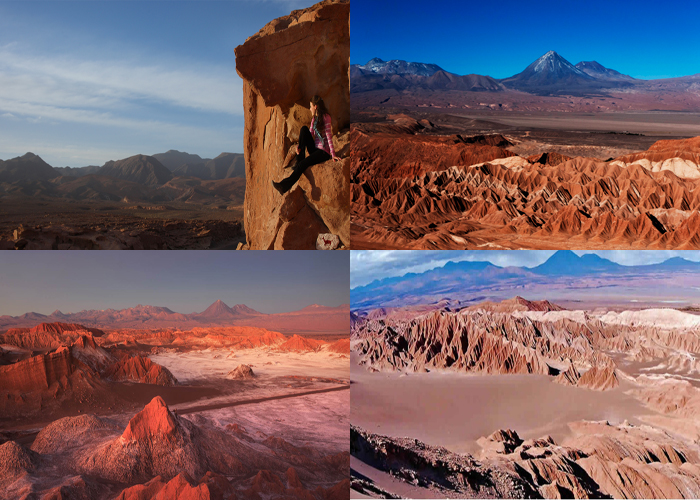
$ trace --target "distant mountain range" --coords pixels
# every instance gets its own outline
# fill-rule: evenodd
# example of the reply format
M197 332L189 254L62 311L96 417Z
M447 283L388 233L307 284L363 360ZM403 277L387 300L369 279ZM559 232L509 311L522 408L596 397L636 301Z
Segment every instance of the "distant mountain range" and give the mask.
M245 178L245 170L244 155L237 153L222 153L214 159L203 159L198 155L174 150L170 150L165 153L160 153L149 156L145 155L137 155L118 161L109 161L103 166L90 166L74 168L68 167L53 167L59 174L78 177L92 174L107 175L113 175L114 169L105 167L112 167L116 164L127 162L132 164L137 162L151 164L146 170L153 173L157 170L161 171L155 176L160 180L159 185L176 176L186 176L199 178L205 180L217 180L235 177ZM170 177L162 171L161 167L172 173ZM118 170L124 170L123 166Z
M487 297L510 298L515 295L526 296L526 289L537 291L537 295L552 300L557 298L558 290L565 289L574 290L587 288L628 287L641 286L647 292L655 293L648 280L653 278L659 283L667 283L675 273L698 275L690 289L696 289L700 284L700 263L675 257L658 264L630 266L624 266L594 254L579 255L569 250L562 250L555 253L541 265L532 268L522 267L501 267L488 262L471 261L449 262L444 266L421 273L409 273L402 276L376 280L367 285L351 289L351 308L365 310L380 307L410 305L442 300L459 300L463 301L482 300ZM662 285L668 287L668 295L679 292L670 285Z
M158 202L179 201L203 203L220 203L228 200L242 203L245 184L245 163L243 154L223 153L214 159L203 159L196 155L171 150L165 153L153 155L137 155L117 161L109 161L102 166L90 166L78 168L65 167L61 168L52 167L35 154L29 153L19 157L0 162L0 194L55 197L77 200L100 200L138 202ZM217 185L206 184L205 181L220 181Z
M349 333L349 305L345 304L337 307L313 305L288 313L264 314L242 304L229 307L220 299L203 311L198 313L183 314L175 312L166 307L142 305L125 309L88 310L65 314L58 310L49 315L31 312L18 316L0 316L0 330L33 327L41 323L61 322L68 323L78 323L86 326L104 329L147 329L170 328L186 329L198 327L233 326L254 326L285 333L315 332L322 333Z
M650 81L640 80L605 67L596 61L582 61L575 65L571 63L554 51L549 51L531 64L521 72L508 78L498 79L480 75L470 75L460 76L446 71L434 64L417 63L395 60L386 62L376 58L363 65L351 65L351 92L356 93L385 89L402 90L406 89L492 91L517 90L540 95L598 92L607 89L639 88L652 90L661 87L685 88L700 78L699 76Z

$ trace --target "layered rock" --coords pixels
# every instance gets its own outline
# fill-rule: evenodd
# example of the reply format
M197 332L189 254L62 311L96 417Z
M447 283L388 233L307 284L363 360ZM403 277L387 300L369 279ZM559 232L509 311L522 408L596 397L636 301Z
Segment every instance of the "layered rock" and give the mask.
M48 389L55 384L67 381L74 373L78 367L68 347L61 347L55 351L43 355L39 355L13 364L0 367L0 390L5 391L39 392ZM94 376L90 372L87 376Z
M656 142L646 151L623 156L616 159L614 163L622 165L629 164L637 164L653 172L670 171L680 177L700 179L700 137L686 139L674 140L661 140Z
M682 442L672 436L645 426L637 427L624 423L614 427L606 422L577 422L570 425L573 435L558 445L551 437L523 440L513 430L500 430L478 441L483 447L479 461L466 454L454 454L443 448L431 446L414 439L396 439L369 433L355 427L351 428L351 451L356 458L380 470L392 473L395 479L426 488L444 496L457 495L475 498L494 497L549 498L696 498L700 490L700 470L696 445Z
M237 367L229 372L226 378L231 379L245 379L254 378L255 375L251 367L247 365L242 364Z
M375 369L421 371L433 369L443 369L494 374L510 374L514 373L554 375L559 373L557 367L563 359L581 361L595 365L611 362L608 357L595 354L594 347L598 337L611 334L604 327L594 332L587 326L564 320L558 323L533 321L528 318L506 313L494 313L477 310L454 313L439 311L420 316L411 320L368 321L354 327L353 336L359 340L355 347L362 356L361 363Z
M199 477L204 474L207 461L198 442L199 436L197 428L188 421L172 414L162 399L158 395L140 412L134 416L121 436L85 459L81 465L82 469L97 472L104 478L124 482L146 481L158 475L171 479L183 471L193 477Z
M455 157L455 145L438 147L445 138L397 134L368 134L352 131L351 199L354 239L358 244L420 249L477 248L497 241L499 246L518 248L541 248L543 239L557 242L558 248L588 248L595 247L681 249L700 248L697 231L700 227L699 207L700 157L692 140L668 143L661 141L645 152L608 162L579 157L570 159L549 154L527 159L494 152L491 157ZM432 151L432 156L427 160L423 157Z
M50 348L68 345L78 340L81 336L100 337L104 335L104 332L96 328L91 328L78 324L55 322L53 323L43 323L31 328L11 328L4 334L0 336L0 342L23 348L36 350Z
M310 8L293 12L288 16L272 21L235 50L237 71L243 80L245 119L244 148L246 164L245 229L248 249L313 249L319 233L331 232L338 235L345 245L349 245L349 163L346 159L339 163L331 161L308 168L297 188L281 197L271 183L287 175L284 166L287 155L298 138L301 127L310 123L309 101L316 93L322 97L333 120L333 131L337 132L349 127L349 0L326 0ZM336 144L336 151L342 152L344 138Z
M168 369L151 361L149 358L138 355L135 356L125 357L105 369L104 375L116 381L128 381L165 386L171 386L176 384L177 380Z
M278 346L277 349L281 351L295 351L299 352L314 351L318 350L325 342L318 340L302 337L296 334L294 335Z

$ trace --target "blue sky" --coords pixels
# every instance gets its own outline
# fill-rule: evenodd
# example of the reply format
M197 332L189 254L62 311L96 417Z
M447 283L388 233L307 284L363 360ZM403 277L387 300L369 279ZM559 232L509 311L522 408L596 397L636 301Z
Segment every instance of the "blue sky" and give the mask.
M445 70L459 74L477 73L503 79L516 74L549 50L554 50L572 63L595 60L607 67L643 79L683 76L700 73L700 39L697 35L700 3L689 0L660 3L647 0L567 0L435 1L429 3L422 0L352 0L351 45L351 63L363 64L375 56L385 60L395 59L438 64Z
M243 128L242 83L235 70L234 48L271 20L314 4L314 0L130 1L0 1L0 159L12 158L31 151L55 167L96 165L137 154L153 154L174 149L212 158L223 152L242 152Z
M521 250L487 251L419 251L393 250L391 251L351 251L350 264L351 275L349 284L352 288L365 285L377 279L400 276L410 272L419 273L445 265L448 261L487 261L502 267L510 266L533 267L545 262L555 251ZM638 265L660 263L676 255L692 261L700 261L700 251L614 251L574 251L579 255L593 253L623 265Z
M30 311L48 314L58 309L65 313L89 309L119 309L142 305L164 306L181 313L200 312L220 298L228 305L243 304L265 313L295 311L312 304L318 304L332 307L349 303L349 252L285 251L281 252L185 251L91 251L36 252L0 252L0 315L19 315Z

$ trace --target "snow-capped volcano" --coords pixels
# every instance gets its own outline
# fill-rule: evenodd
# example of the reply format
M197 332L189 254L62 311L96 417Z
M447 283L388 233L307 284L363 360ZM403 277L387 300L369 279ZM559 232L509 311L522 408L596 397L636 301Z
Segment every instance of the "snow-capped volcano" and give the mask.
M564 58L554 51L549 51L526 68L524 73L531 69L532 72L536 74L546 74L555 76L559 78L566 77L572 74L590 79L592 78L581 70L577 68Z
M525 90L529 90L535 88L546 87L569 88L573 86L587 86L596 81L595 78L582 71L554 51L549 51L528 66L524 71L509 78L502 80L502 83L508 87Z
M410 62L399 60L384 61L379 58L374 58L364 65L352 65L352 69L361 71L365 73L383 74L387 75L396 74L407 74L423 76L430 76L439 71L444 71L437 65L424 63Z
M582 61L575 65L576 68L599 80L630 81L635 81L635 78L621 73L615 70L607 68L595 61Z

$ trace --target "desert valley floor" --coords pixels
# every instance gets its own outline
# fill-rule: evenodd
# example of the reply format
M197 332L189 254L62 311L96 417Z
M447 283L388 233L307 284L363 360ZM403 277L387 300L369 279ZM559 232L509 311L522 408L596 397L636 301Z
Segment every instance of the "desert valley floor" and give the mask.
M590 254L579 257L570 252L559 252L536 268L499 267L485 262L451 262L441 268L379 281L353 289L351 321L351 454L352 498L696 498L700 493L700 427L697 420L700 409L700 316L697 309L697 265L679 258L649 266L625 267ZM522 297L536 295L539 301Z

